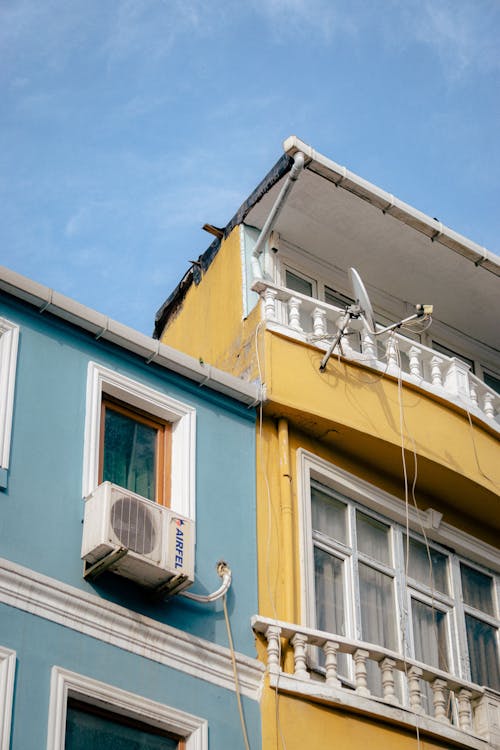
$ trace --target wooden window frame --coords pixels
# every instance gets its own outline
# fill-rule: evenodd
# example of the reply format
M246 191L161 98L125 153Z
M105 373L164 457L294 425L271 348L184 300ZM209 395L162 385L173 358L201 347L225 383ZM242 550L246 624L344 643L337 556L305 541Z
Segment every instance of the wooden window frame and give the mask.
M170 422L157 418L139 409L133 408L118 400L103 394L101 405L99 448L99 466L98 473L100 484L103 480L105 425L105 418L106 410L109 409L156 430L155 475L155 501L162 506L170 507L171 495L172 426Z

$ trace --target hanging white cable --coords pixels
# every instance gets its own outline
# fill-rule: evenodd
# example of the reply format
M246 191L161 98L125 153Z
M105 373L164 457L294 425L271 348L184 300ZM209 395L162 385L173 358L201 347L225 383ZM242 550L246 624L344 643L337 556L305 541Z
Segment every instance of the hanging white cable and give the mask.
M246 750L250 750L250 748L248 736L241 698L239 682L237 671L235 650L227 607L227 599L226 592L223 593L223 607L226 626L231 656L236 695L241 727Z

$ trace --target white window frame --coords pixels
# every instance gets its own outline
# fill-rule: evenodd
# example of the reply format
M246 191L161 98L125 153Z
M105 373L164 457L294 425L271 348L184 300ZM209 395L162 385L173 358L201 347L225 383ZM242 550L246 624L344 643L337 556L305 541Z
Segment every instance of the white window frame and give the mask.
M19 331L19 326L4 318L0 318L0 470L8 471L9 466L12 424L17 358ZM2 479L0 475L0 486L2 486Z
M91 705L101 707L115 714L129 717L150 725L172 733L185 741L186 750L208 750L208 724L206 720L141 696L54 665L52 669L51 680L47 745L47 750L64 750L65 746L66 718L68 698L75 698Z
M128 405L139 409L172 424L171 491L171 506L174 511L195 520L195 456L196 434L196 409L146 385L91 361L88 367L82 492L85 498L99 485L99 453L101 422L101 406L103 395L113 396Z
M411 506L408 510L408 532L418 541L422 541L422 525L431 546L448 556L448 581L451 588L447 596L434 592L433 596L436 608L446 613L446 629L448 645L449 671L461 678L471 680L465 629L465 613L474 614L473 608L463 604L460 581L460 562L493 577L493 583L495 587L494 604L497 615L492 617L480 612L474 616L497 627L497 648L500 655L500 603L498 589L500 582L500 557L498 550L453 527L441 522L440 514L432 510L419 514ZM316 628L316 611L314 577L314 550L311 511L310 481L314 480L341 493L350 505L349 515L355 507L374 516L378 513L381 521L397 524L399 536L406 531L407 518L404 504L384 491L350 474L303 449L298 449L297 454L297 467L299 479L299 518L302 618L301 623L308 627ZM430 592L426 591L426 586L412 580L407 580L403 590L395 595L396 614L398 618L401 606L408 611L407 628L405 639L412 652L414 648L410 606L412 597L425 603L429 601ZM399 542L399 553L394 543L396 582L404 582L401 567L401 538ZM352 588L346 602L357 596L358 587L353 580L345 579ZM350 637L357 638L359 634L355 630L359 623L359 613L355 613L356 624L351 623ZM396 527L392 527L392 535L396 534Z
M14 686L16 662L16 652L12 650L0 646L0 750L9 750L10 746L11 728L12 713Z

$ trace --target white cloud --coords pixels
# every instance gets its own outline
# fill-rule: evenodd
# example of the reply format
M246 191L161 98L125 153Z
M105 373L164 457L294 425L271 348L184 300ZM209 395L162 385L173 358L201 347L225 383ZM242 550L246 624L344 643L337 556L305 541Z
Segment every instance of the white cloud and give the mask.
M500 22L500 3L496 0L423 0L413 0L405 6L404 15L406 38L413 39L425 45L437 55L449 80L457 80L470 72L487 72L500 68L500 59L498 37Z

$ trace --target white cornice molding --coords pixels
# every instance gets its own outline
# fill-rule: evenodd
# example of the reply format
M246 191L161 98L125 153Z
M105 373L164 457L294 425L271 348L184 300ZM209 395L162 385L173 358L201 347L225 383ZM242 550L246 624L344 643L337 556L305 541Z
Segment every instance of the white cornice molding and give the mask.
M143 657L232 691L235 687L230 650L206 640L199 638L78 589L7 560L0 558L0 602L41 617ZM241 694L251 699L259 701L264 668L258 660L236 652L236 661Z
M184 739L186 750L208 750L208 724L206 720L160 703L68 670L55 666L52 670L47 745L47 750L64 750L67 706L68 697L77 698L93 706L101 706L119 715L134 718L178 735Z
M186 377L202 386L209 388L239 401L251 408L259 404L260 392L258 384L247 382L162 343L118 322L59 293L0 265L0 290L34 306L37 311L50 313L90 333L96 337L110 342L144 359L147 364L153 362L161 367Z
M12 710L16 659L16 652L0 646L0 750L9 750L10 746L10 735Z

